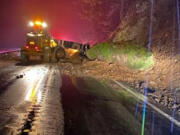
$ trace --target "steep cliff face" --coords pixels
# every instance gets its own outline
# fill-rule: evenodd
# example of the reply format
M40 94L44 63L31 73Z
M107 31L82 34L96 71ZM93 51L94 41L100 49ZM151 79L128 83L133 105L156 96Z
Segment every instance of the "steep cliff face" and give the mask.
M149 36L151 36L150 31L150 26L151 20L152 22L152 39L151 48L154 58L155 63L152 69L149 70L150 78L150 84L155 85L156 83L156 88L164 89L168 87L173 83L173 86L177 88L179 84L178 85L179 75L178 77L180 67L178 66L180 65L178 53L178 35L177 12L177 5L176 0L135 0L130 3L129 7L121 19L119 26L116 31L112 34L111 41L116 44L120 46L124 44L124 42L128 42L130 41L135 43L141 46L147 47L149 42ZM152 11L152 20L151 19L151 9Z
M112 38L112 42L117 43L119 43L133 41L133 42L146 47L148 45L150 26L151 20L152 22L152 41L151 48L154 54L155 58L159 59L159 57L163 58L171 56L171 52L174 51L173 54L177 54L177 50L178 46L176 40L177 42L177 28L176 5L176 1L174 0L154 0L152 8L152 0L147 1L143 0L135 0L131 5L125 14L120 23L118 28L113 34ZM152 20L150 19L151 17L151 7L153 11L152 16ZM175 49L173 51L173 48L177 48Z
M131 5L127 6L129 7L127 11L121 16L121 21L117 30L113 35L113 39L112 37L113 42L117 43L126 41L130 41L139 42L141 43L146 41L148 36L148 26L149 26L147 22L149 22L149 13L148 15L149 8L149 4L146 0L145 2L141 0L139 1L135 0L137 1L132 2ZM142 33L144 34L142 37Z
M176 9L175 0L152 0L146 1L148 0L134 0L133 2L129 3L128 8L122 16L121 19L118 29L114 32L112 37L112 41L116 43L120 43L126 41L135 41L133 42L143 45L147 45L148 41L150 26L151 20L152 22L152 33L153 41L158 40L156 39L162 40L162 38L164 40L168 37L161 37L164 36L171 36L170 33L172 33L173 29L173 17L176 16ZM150 19L151 17L151 8L152 10L152 20ZM152 1L153 1L153 5L152 2Z

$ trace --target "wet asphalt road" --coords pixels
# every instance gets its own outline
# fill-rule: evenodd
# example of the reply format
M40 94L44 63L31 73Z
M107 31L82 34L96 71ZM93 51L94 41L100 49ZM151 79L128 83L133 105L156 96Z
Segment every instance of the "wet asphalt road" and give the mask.
M180 128L175 125L171 131L171 122L158 112L151 107L147 106L146 111L146 115L142 115L143 106L143 102L112 81L104 80L98 80L88 77L79 78L75 76L68 76L60 73L59 67L55 64L36 64L25 66L20 65L15 62L13 62L8 65L0 65L0 135L16 134L43 135L122 135L180 135ZM142 124L142 117L145 116L145 125ZM141 132L143 127L145 132Z
M111 81L105 80L95 80L97 79L87 77L83 78L78 78L74 76L70 77L66 75L62 75L62 85L61 89L65 120L65 135L180 135L180 127L178 127L174 124L171 130L171 121L158 112L153 108L147 105L146 112L145 116L142 112L143 108L143 102L139 99L115 83ZM142 124L142 121L143 115L145 119L145 124ZM143 126L144 128L144 132L142 132ZM165 112L164 114L168 116Z
M16 63L13 63L4 67L2 64L0 67L0 114L0 135L8 135L10 134L15 135L19 134L22 135L31 134L48 135L59 134L63 134L63 126L64 124L62 106L60 100L60 95L59 90L61 85L61 81L59 69L55 64L54 66L47 64L40 64L24 66L20 65Z

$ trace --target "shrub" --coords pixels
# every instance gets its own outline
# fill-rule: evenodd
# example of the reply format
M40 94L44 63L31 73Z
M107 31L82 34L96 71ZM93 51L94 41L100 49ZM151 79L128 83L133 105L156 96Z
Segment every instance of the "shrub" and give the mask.
M145 47L138 45L130 43L126 43L122 45L116 45L112 43L100 43L88 50L87 54L90 59L95 59L100 57L101 56L103 60L111 62L113 62L114 56L119 57L119 61L118 63L122 64L128 67L133 69L137 69L141 70L150 68L154 63L153 56L154 55L150 52L147 52L147 50Z

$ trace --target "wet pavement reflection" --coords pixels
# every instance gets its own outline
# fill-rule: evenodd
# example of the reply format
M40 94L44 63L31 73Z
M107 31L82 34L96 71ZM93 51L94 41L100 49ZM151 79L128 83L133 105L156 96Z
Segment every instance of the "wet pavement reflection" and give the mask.
M72 76L62 75L62 85L61 89L63 106L64 107L65 123L65 135L85 135L83 134L90 135L120 135L118 134L125 135L140 135L142 127L142 116L143 102L138 99L134 96L128 93L127 91L120 87L116 89L111 87L109 84L113 82L103 80L99 81L93 78L79 78ZM170 129L171 125L171 122L152 108L147 105L146 116L146 121L144 125L144 135L178 135L180 132L180 127L175 126L172 134Z

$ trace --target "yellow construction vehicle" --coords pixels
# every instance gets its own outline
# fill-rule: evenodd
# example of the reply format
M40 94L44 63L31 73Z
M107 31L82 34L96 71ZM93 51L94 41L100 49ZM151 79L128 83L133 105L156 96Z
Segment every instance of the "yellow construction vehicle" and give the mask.
M21 47L21 61L24 63L26 63L30 61L31 59L36 58L36 59L39 58L45 62L51 62L49 61L56 62L60 60L60 59L69 58L73 57L74 55L85 56L86 53L85 53L88 48L89 50L89 45L85 45L68 41L59 40L55 39L48 33L47 29L47 25L45 22L38 20L34 20L36 21L30 21L29 23L30 29L31 27L30 32L27 33L26 38L26 43L25 45Z

